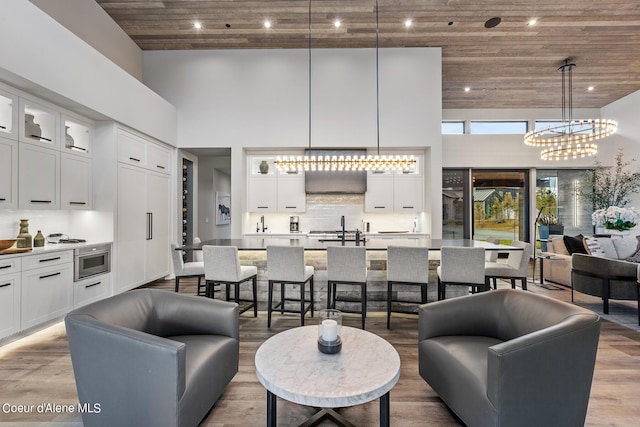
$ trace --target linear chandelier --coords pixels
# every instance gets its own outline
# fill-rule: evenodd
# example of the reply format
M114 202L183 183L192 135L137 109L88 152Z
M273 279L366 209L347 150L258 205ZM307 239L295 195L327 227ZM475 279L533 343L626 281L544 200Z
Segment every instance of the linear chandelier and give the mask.
M404 172L409 172L415 169L416 161L415 157L411 155L396 156L390 155L380 155L380 125L379 102L379 47L378 0L376 0L376 62L375 66L376 74L376 119L377 141L377 155L355 156L278 156L275 162L278 169L285 172L306 171L370 171L379 172L393 170L400 170ZM311 43L311 0L309 0L308 46L309 86L308 96L309 102L309 115L308 119L309 127L308 137L309 141L309 151L311 151L311 111L311 72L312 68Z
M538 130L531 131L525 134L524 143L529 146L542 147L541 160L564 160L595 155L598 149L596 140L607 137L615 133L617 129L617 124L614 120L602 119L573 119L572 80L572 71L577 66L566 59L564 64L556 70L562 74L562 122L557 125L548 126ZM568 89L566 83L568 79Z

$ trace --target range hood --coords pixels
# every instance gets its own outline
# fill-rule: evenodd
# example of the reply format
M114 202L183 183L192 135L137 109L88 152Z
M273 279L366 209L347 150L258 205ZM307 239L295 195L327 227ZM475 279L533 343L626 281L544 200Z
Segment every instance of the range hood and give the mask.
M367 171L305 171L305 190L307 194L364 194L367 189ZM306 149L304 155L311 156L367 156L367 151L363 149Z

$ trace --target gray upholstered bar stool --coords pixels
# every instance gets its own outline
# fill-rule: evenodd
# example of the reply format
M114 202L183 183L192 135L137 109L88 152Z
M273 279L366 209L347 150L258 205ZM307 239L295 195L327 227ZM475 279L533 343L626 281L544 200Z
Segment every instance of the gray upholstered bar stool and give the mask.
M304 317L309 310L313 318L314 268L311 266L306 266L304 258L304 247L298 247L272 246L267 246L268 299L268 326L270 329L272 314L274 310L278 311L282 314L286 313L299 313L302 327L304 325ZM299 286L300 292L299 298L285 297L285 291L286 285L295 285ZM274 305L273 300L273 296L274 284L280 283L280 301ZM286 302L295 302L300 305L296 309L285 307ZM307 282L309 285L309 299L305 298L305 290Z
M362 329L364 330L365 326L367 299L367 284L366 249L362 246L327 246L327 267L328 287L327 308L336 308L336 301L360 304L360 311L347 308L341 308L341 311L349 313L357 313L361 314L362 320ZM346 285L356 285L360 286L360 298L337 297L337 284Z
M206 245L202 247L204 262L205 277L207 288L207 295L213 298L213 287L217 284L226 285L226 300L230 301L230 285L234 286L234 301L240 305L240 314L252 308L254 312L254 317L257 317L257 267L253 266L241 266L238 252L238 248L234 246L216 246ZM240 299L240 284L244 283L250 281L252 284L252 299Z
M447 285L459 285L471 287L472 293L476 293L479 288L485 289L485 277L484 273L485 265L485 250L481 247L441 247L441 261L440 265L437 269L438 283L438 300L444 300L446 296L445 293Z
M177 246L175 243L171 245L171 254L175 277L175 292L179 292L179 282L181 278L198 278L197 289L197 295L204 295L204 291L205 285L202 284L202 278L204 278L204 262L184 262L182 256L182 250L177 250Z
M529 263L532 253L532 246L530 243L514 240L511 245L518 248L522 248L522 250L510 250L506 263L492 262L485 263L485 274L487 282L493 280L495 289L496 278L510 279L512 289L515 289L515 284L516 280L520 280L522 289L527 291L527 278Z
M409 310L393 309L393 303L414 304L423 304L427 302L427 291L429 271L429 249L425 247L414 247L388 246L387 251L387 329L390 329L391 315L392 311L401 313L412 314L418 314L417 309ZM408 286L420 286L420 300L403 298L393 296L393 290L394 284L405 288Z

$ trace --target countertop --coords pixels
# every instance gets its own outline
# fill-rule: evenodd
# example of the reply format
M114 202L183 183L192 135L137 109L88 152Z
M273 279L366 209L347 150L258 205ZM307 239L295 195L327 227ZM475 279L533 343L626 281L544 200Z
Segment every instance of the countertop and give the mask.
M106 242L102 241L89 241L82 243L64 243L58 244L46 243L44 247L40 247L34 248L30 251L15 253L0 254L0 259L4 259L16 257L21 257L46 253L50 253L68 250L73 250L77 248L102 244L113 244L109 241Z
M201 250L203 245L227 246L235 246L240 250L265 250L267 246L301 246L306 250L325 250L329 246L342 246L342 241L324 241L315 238L299 237L287 239L273 236L271 237L231 239L216 239L204 241L198 244L183 246L178 250ZM432 250L439 250L444 246L471 247L482 247L488 250L523 250L521 248L505 245L498 245L482 241L463 239L400 238L396 239L384 238L367 238L366 244L359 243L368 250L387 250L388 246L405 246L426 247ZM355 246L355 241L347 241L344 245Z

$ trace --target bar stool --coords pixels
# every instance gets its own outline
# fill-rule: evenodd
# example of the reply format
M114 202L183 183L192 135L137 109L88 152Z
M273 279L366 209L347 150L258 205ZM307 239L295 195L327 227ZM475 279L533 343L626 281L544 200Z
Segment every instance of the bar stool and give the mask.
M388 246L387 251L387 329L390 329L391 315L391 311L395 312L409 314L418 314L417 310L412 311L396 309L392 309L392 302L408 304L423 304L427 302L427 291L429 271L429 248L415 247ZM410 286L420 286L420 300L393 297L393 285L399 285L403 287Z
M257 267L253 266L242 266L239 259L238 248L234 246L218 246L204 245L202 248L203 252L205 276L207 288L207 296L213 298L213 287L217 284L224 284L226 287L226 300L230 301L230 286L234 285L234 301L240 305L240 314L252 308L254 312L254 317L257 317ZM252 281L252 287L253 299L240 299L240 284L244 283L249 281ZM242 303L248 303L242 307Z
M341 309L343 311L349 313L357 313L361 314L362 320L362 329L364 330L365 326L367 295L366 296L367 284L366 251L365 247L359 246L347 247L349 246L327 246L327 265L328 289L327 308L335 308L338 301L360 304L361 310ZM359 285L361 289L360 292L360 298L337 297L337 284L346 285Z
M514 240L511 245L518 248L522 248L522 250L510 250L506 263L488 262L485 265L485 274L487 282L493 280L495 288L496 278L509 279L511 284L512 289L515 289L515 284L516 280L520 280L522 289L527 291L527 278L529 263L532 253L532 246L530 243Z
M446 285L457 285L470 286L473 294L478 292L479 288L485 289L485 277L484 273L485 265L485 250L481 247L441 247L441 265L437 268L438 282L438 300L445 300L445 295Z
M272 312L277 309L281 314L288 313L300 313L301 326L304 326L304 317L309 310L313 318L314 305L313 307L314 283L314 267L305 265L303 246L301 247L267 246L268 299L268 325L269 329L271 325ZM298 285L300 289L300 298L285 297L285 289L286 285ZM273 305L273 290L276 283L280 283L280 301ZM286 301L299 303L299 307L295 309L285 307ZM305 300L305 290L307 282L309 283L310 298Z
M490 250L485 251L485 259L486 263L494 263L498 262L498 251L492 250ZM485 240L489 243L495 244L499 244L499 239L494 237L489 236ZM493 283L493 289L497 289L496 277L495 279L494 277L492 281Z
M174 242L171 246L171 254L175 278L175 293L179 292L179 283L181 278L193 278L197 277L198 281L197 286L197 295L204 295L204 290L206 286L202 284L202 279L205 275L203 262L184 262L182 256L182 251L177 250L177 246Z

